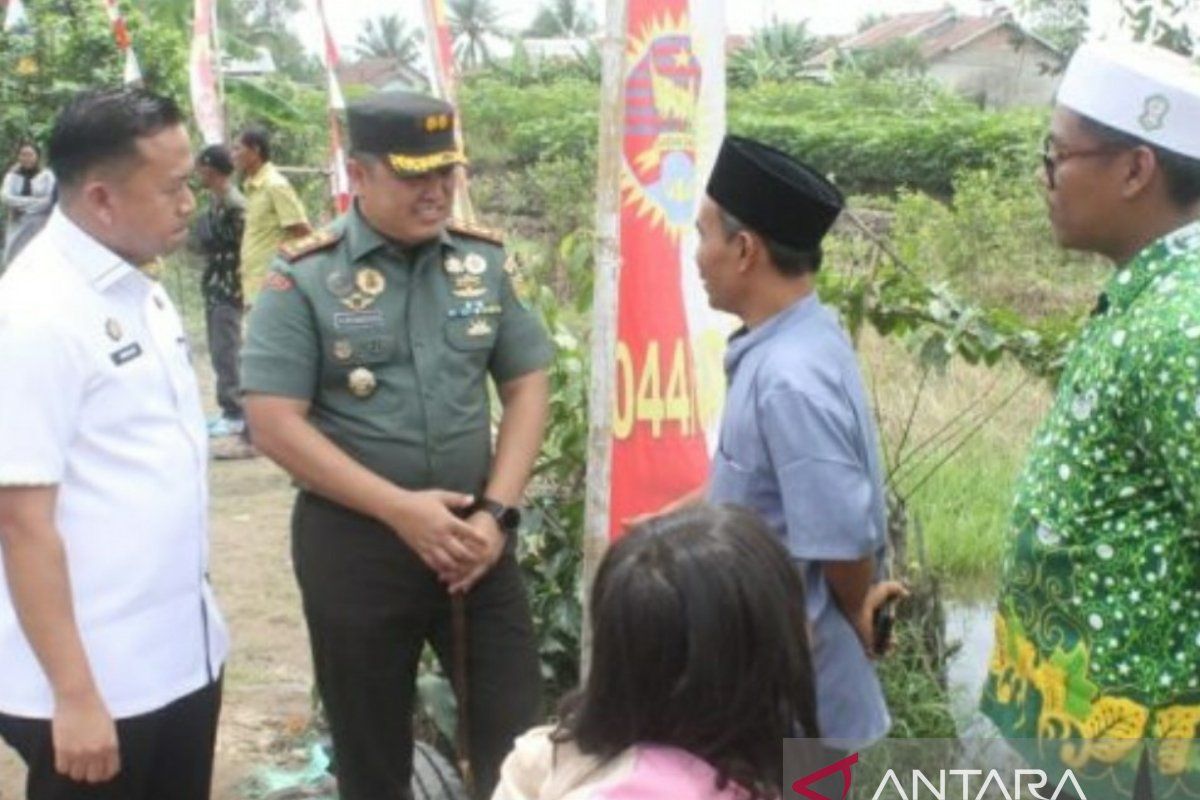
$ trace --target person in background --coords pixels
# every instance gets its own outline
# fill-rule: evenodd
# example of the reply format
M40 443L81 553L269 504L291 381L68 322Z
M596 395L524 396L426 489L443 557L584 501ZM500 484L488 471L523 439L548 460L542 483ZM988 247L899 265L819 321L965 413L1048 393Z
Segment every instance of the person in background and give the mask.
M1087 44L1076 52L1063 75L1044 148L1042 181L1051 226L1062 247L1101 255L1115 267L1097 304L1066 360L1053 406L1036 434L1016 491L995 626L995 642L981 708L1021 753L1050 771L1061 771L1067 759L1087 797L1200 797L1200 766L1193 752L1200 727L1200 70L1186 58L1153 46Z
M234 140L231 149L232 160L242 179L242 190L246 198L245 227L241 248L241 267L244 304L248 307L254 304L272 261L283 243L312 234L304 207L291 184L271 160L272 152L270 135L264 128L250 126L241 131Z
M781 740L799 733L818 737L817 700L802 579L783 545L754 513L733 506L713 507L701 505L643 521L611 546L598 569L591 593L592 665L582 689L563 702L559 724L535 728L521 737L503 765L493 800L640 798L644 800L740 800L781 797Z
M30 240L41 230L49 216L54 203L55 183L53 173L42 165L40 149L33 142L26 142L19 145L16 164L5 176L0 192L0 201L7 210L3 256L0 260L0 274Z
M744 324L730 339L725 361L729 389L708 483L667 507L670 511L706 497L709 502L737 504L758 511L803 573L814 638L814 657L822 734L834 749L855 749L885 736L891 722L872 660L880 653L875 612L905 591L898 583L883 580L886 549L886 503L877 434L852 345L835 316L816 296L816 274L822 263L821 242L843 208L843 196L826 178L782 151L748 139L730 136L724 140L699 209L697 264L711 307L737 315Z
M66 103L48 141L50 160L59 181L60 201L45 228L0 277L0 660L0 735L28 765L26 797L31 800L208 800L228 638L208 582L208 440L185 328L165 289L137 268L185 244L195 201L188 184L193 170L190 140L176 103L138 88L85 91Z
M196 221L195 238L205 259L205 268L201 279L209 352L216 380L216 393L220 413L208 422L211 436L233 436L243 455L252 455L253 451L243 437L245 426L238 379L238 356L242 340L243 292L240 270L240 254L245 212L245 199L232 182L234 168L228 149L217 143L206 148L198 155L196 171L199 181L209 194L209 205Z

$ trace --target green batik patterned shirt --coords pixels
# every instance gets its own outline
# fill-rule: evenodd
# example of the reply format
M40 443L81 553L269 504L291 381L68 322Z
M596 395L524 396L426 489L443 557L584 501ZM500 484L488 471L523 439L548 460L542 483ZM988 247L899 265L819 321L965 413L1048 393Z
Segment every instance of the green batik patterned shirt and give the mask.
M1012 521L1015 537L1005 563L996 637L982 708L1010 739L1040 739L1041 754L1057 753L1110 795L1127 797L1132 778L1143 737L1179 740L1154 750L1155 779L1169 794L1200 777L1200 748L1192 746L1200 720L1200 222L1158 240L1112 277L1097 309L1069 356L1052 411L1038 432L1018 487ZM1069 752L1061 747L1060 739L1074 740Z

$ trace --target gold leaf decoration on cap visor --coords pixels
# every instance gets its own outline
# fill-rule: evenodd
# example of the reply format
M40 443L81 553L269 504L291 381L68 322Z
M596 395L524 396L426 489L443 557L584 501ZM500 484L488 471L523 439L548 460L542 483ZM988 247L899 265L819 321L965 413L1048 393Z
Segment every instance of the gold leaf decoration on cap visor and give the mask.
M388 161L394 169L401 173L418 174L432 171L448 165L457 164L467 164L468 162L464 154L456 149L422 156L409 156L402 154L388 154Z

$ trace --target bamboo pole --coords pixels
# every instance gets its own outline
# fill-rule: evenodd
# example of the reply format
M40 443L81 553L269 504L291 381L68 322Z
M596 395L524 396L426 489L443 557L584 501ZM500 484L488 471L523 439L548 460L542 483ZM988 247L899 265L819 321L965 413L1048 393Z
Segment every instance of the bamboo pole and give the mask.
M611 482L612 426L617 328L617 305L620 270L620 223L621 207L620 184L624 118L626 0L608 0L605 33L601 44L603 68L599 130L594 297L591 342L591 380L589 396L588 476L586 493L582 591L584 614L581 662L581 675L586 675L590 662L591 639L589 597L594 576L607 545L610 522L609 506Z

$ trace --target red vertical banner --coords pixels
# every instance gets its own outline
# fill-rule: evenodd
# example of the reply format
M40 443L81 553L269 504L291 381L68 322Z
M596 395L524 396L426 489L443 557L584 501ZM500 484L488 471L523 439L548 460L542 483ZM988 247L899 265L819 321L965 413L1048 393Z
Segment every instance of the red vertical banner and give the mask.
M697 48L690 0L629 0L627 13L625 95L620 228L621 271L618 292L617 343L609 515L609 538L619 536L625 520L657 509L702 484L707 475L708 454L696 396L696 374L683 287L683 269L692 262L684 252L702 183L698 160L702 82L708 79L723 80L723 75L707 76Z

